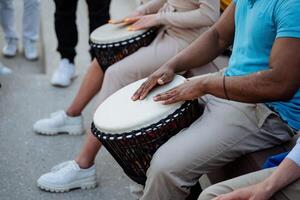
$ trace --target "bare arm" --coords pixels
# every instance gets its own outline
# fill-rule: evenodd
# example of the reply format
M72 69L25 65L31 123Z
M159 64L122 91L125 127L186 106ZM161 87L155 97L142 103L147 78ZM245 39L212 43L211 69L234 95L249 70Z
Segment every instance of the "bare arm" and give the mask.
M204 33L195 41L188 47L182 51L169 61L148 77L147 81L143 83L141 87L133 94L132 98L133 100L144 99L152 88L157 84L162 85L172 81L175 72L179 72L198 67L206 64L210 62L214 59L229 46L233 42L234 32L234 21L235 5L232 3L226 10L222 15L218 21L211 29Z
M300 78L299 80L300 72L300 39L292 38L280 38L275 41L272 50L270 60L270 69L245 76L226 77L225 84L223 77L213 76L200 76L189 81L165 93L159 95L154 99L157 101L163 101L165 104L169 104L185 100L195 99L206 94L211 94L218 97L227 99L224 89L224 84L226 89L228 96L231 100L248 103L256 103L272 101L285 101L291 99L300 86Z
M220 195L212 200L237 200L235 199L244 200L250 200L248 199L257 200L267 200L271 198L275 193L282 189L289 184L300 178L300 167L296 163L289 159L285 159L273 173L265 180L257 184L242 188L236 190L227 194Z
M235 6L233 2L226 10L222 15L216 24L211 27L208 31L204 33L196 40L189 46L182 51L172 59L164 65L173 69L177 72L184 71L189 69L194 68L207 64L213 60L228 47L232 44L234 36L235 27L234 26L234 20Z
M270 69L249 75L250 76L232 77L226 77L226 88L228 95L231 100L250 103L254 103L270 101L283 101L288 100L293 97L293 96L300 86L300 78L299 80L300 72L300 39L290 38L280 38L275 41L272 50L270 60ZM206 92L222 98L226 98L224 94L223 83L222 77L203 80L206 88L205 87Z
M287 158L282 162L272 175L263 182L263 184L267 190L271 192L273 194L275 193L289 184L300 178L300 166L299 166L293 161Z

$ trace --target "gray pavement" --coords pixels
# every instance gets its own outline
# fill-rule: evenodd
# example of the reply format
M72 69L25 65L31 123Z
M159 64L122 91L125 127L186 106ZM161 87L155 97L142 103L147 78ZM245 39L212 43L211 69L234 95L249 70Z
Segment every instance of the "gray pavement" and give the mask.
M66 89L52 87L49 83L50 77L57 64L59 57L55 50L57 44L54 31L53 18L54 6L52 1L41 1L42 5L42 30L41 40L42 48L40 49L41 55L41 59L36 62L28 62L20 55L13 59L5 59L0 57L1 61L14 70L13 74L5 77L1 76L0 81L2 87L0 90L0 200L7 200L62 199L76 199L123 200L132 199L129 190L131 182L124 174L120 168L104 148L96 159L99 187L89 190L77 190L67 193L63 193L55 194L42 191L36 187L36 180L42 174L49 171L52 166L66 160L74 158L84 141L85 135L77 136L62 135L51 137L37 135L32 130L32 126L35 121L39 119L47 116L54 111L65 108L70 103L76 92L89 63L87 21L86 7L83 1L79 1L77 24L80 24L79 29L79 43L77 47L78 55L76 59L76 64L78 68L78 76L73 85ZM112 17L120 17L125 15L134 8L135 2L130 3L120 0L113 0L112 5ZM84 112L86 129L88 128L92 118L91 113L95 106L93 101ZM22 1L16 0L17 18L20 21L22 10ZM0 31L0 48L3 48L3 33ZM18 23L18 30L20 30L20 23Z
M0 200L71 199L75 199L122 200L127 200L132 199L129 188L132 183L124 174L120 168L105 149L101 150L96 160L97 171L98 175L99 187L91 190L77 190L67 193L54 194L39 190L36 186L36 180L42 174L49 171L52 166L66 160L74 158L84 141L85 135L79 136L60 135L51 137L37 135L32 130L32 126L35 121L41 118L48 116L52 112L66 107L74 97L90 61L88 49L87 15L85 1L79 1L77 20L77 24L79 24L79 42L77 48L78 54L75 61L76 63L78 76L73 85L65 89L52 87L49 83L50 78L59 60L59 56L56 52L57 41L55 36L53 20L54 6L52 1L41 1L42 7L41 42L39 43L41 56L37 62L32 62L26 61L20 54L17 58L11 59L5 59L0 55L0 60L14 71L14 74L4 77L0 77L0 82L3 86L0 89ZM112 0L111 12L112 18L120 18L127 15L136 6L136 1ZM91 102L85 110L83 114L85 118L85 127L88 128L92 118L91 114L95 106L95 102ZM22 12L22 1L15 0L17 9L18 31L21 27L20 21ZM221 58L217 60L218 65L224 66L228 63ZM3 33L0 31L0 48L3 48ZM201 182L204 186L210 185L204 176Z

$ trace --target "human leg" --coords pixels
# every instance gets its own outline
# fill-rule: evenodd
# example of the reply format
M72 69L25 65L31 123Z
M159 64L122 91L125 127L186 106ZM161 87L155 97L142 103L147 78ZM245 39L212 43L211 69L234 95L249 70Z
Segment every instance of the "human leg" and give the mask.
M66 111L67 115L69 116L73 116L73 117L81 115L81 113L86 106L90 101L99 91L101 87L103 79L103 72L95 58L91 64L88 71L85 76L83 81L78 92L73 101Z
M40 21L40 1L38 0L24 0L24 4L23 21L23 39L27 39L35 41L37 41L39 37Z
M247 153L270 147L290 139L293 131L285 124L273 113L261 104L245 104L221 99L208 95L204 97L206 103L206 107L203 115L188 128L175 136L158 149L151 162L151 165L147 172L147 179L142 200L155 199L184 199L189 194L189 190L198 180L201 175L209 172L214 169L222 166Z
M36 132L41 134L52 135L61 133L78 134L82 134L84 130L83 123L83 118L81 114L83 110L93 97L97 94L101 87L103 77L103 73L97 61L94 59L89 68L88 72L87 72L78 92L73 101L66 111L60 111L56 114L52 114L50 118L43 119L38 121L34 124L33 128Z
M61 60L51 79L51 85L61 87L66 87L70 85L75 76L75 70L74 59L76 55L75 47L76 47L78 40L78 33L76 23L76 12L78 0L54 0L56 6L54 15L55 19L55 30L58 42L57 50L61 56Z
M18 39L16 32L15 23L14 8L13 1L11 0L1 0L0 3L0 19L1 25L3 29L4 33L6 39Z
M75 54L76 56L75 47L78 41L78 33L76 23L76 12L78 0L54 0L55 4L55 15L54 13L55 21L55 30L58 42L58 45L57 50L61 55L62 59L66 58L67 59L72 63L74 62Z
M100 0L102 1L94 0L86 0L88 7L89 25L89 31L90 33L96 29L97 28L107 23L110 18L109 9L111 0ZM91 55L92 59L95 57L92 50L90 50Z
M14 8L13 1L11 0L4 0L0 1L0 22L3 29L6 43L4 46L2 51L4 56L8 57L12 57L16 56L18 48L18 38L16 32L14 14Z
M38 57L37 41L39 36L40 18L40 1L38 0L24 0L23 24L23 45L25 58L29 60L36 60Z

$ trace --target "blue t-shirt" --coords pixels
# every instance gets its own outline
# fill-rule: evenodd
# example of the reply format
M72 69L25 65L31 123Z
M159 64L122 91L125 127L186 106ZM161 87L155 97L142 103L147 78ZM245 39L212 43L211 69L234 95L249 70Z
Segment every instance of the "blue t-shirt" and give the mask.
M260 71L269 69L269 60L273 44L276 38L281 38L285 37L292 38L300 38L300 0L234 0L236 6L235 21L235 36L232 54L229 62L229 66L225 72L225 76L241 76L246 75ZM278 113L284 121L286 121L290 126L296 130L300 130L300 88L291 100L284 102L282 101L266 103L266 105Z

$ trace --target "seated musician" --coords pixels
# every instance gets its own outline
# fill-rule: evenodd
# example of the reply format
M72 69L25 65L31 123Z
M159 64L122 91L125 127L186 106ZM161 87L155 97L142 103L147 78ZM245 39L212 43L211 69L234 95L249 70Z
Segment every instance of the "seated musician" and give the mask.
M61 133L80 134L84 133L82 111L94 96L99 92L99 101L102 103L106 98L119 89L135 81L148 76L156 70L163 64L186 47L200 35L216 22L219 17L220 9L220 4L219 0L188 0L184 1L180 0L152 0L140 7L129 17L125 21L131 23L130 30L146 29L155 26L161 26L157 36L149 46L141 48L137 52L110 66L104 73L96 60L93 61L74 100L66 111L60 111L52 114L50 118L40 120L34 124L34 130L41 134L52 135ZM38 186L49 191L62 192L85 185L86 189L96 186L96 174L94 162L95 157L101 146L99 140L89 131L86 141L79 155L72 161L63 163L55 167L55 170L42 176L38 180ZM215 67L211 62L206 67Z
M300 196L300 139L298 139L297 144L283 161L277 168L273 168L260 171L248 174L234 179L219 183L206 189L200 196L198 200L237 200L235 199L244 200L266 200L270 199L279 200L298 200Z
M136 91L132 98L136 100L142 100L155 85L167 83L171 81L175 73L204 65L212 60L233 43L233 50L228 67L225 71L214 74L192 78L181 85L162 94L157 95L154 99L165 104L170 104L180 101L200 98L205 105L204 114L188 128L173 137L159 148L153 156L150 167L147 172L147 179L141 200L151 200L155 199L166 200L183 200L188 196L191 186L195 185L201 175L207 173L228 163L245 154L277 145L290 140L300 128L300 78L300 14L299 10L300 0L234 0L222 15L219 21L209 30L200 36L196 41L149 76L147 81ZM290 168L296 168L292 163Z

